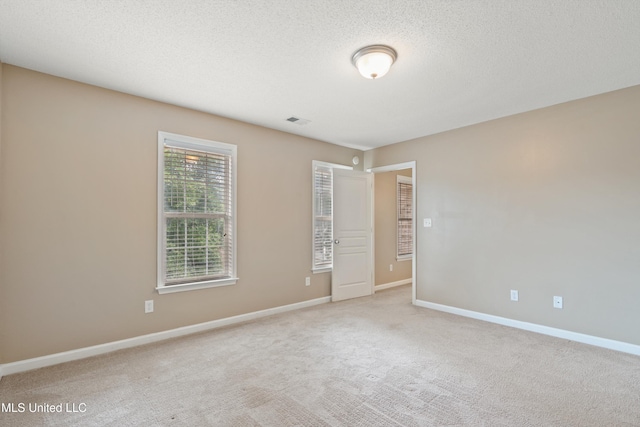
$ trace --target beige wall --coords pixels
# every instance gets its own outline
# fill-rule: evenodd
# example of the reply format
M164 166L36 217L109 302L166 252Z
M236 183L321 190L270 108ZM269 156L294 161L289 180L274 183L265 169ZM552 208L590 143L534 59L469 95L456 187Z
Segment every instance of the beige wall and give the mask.
M559 105L381 148L365 153L365 167L374 167L417 160L417 218L433 218L433 228L417 228L417 295L418 299L640 345L640 309L640 178L640 85L631 88ZM563 296L565 309L552 309L553 295ZM519 290L520 302L509 301L509 289Z
M412 260L396 261L397 222L396 224L397 213L396 186L397 175L411 176L411 169L404 170L379 173L374 174L375 201L374 214L375 220L375 285L382 285L394 282L410 279L412 274ZM393 272L388 268L393 264Z
M2 64L0 75L0 364L146 334L329 295L329 274L311 275L311 160L348 164L358 151L49 76ZM366 168L417 160L417 218L433 217L433 228L417 228L417 287L418 299L638 344L640 285L640 125L640 86L385 147L365 153ZM235 286L164 295L156 294L156 147L158 130L238 144L238 248L239 282ZM553 294L566 298L563 311L550 307ZM155 313L143 314L146 299L155 299ZM509 302L509 288L521 291L519 303ZM311 276L312 286L304 287L304 276Z
M2 68L2 120L1 195L2 217L0 233L4 255L0 260L2 322L0 326L0 364L103 343L330 295L330 274L311 274L311 169L312 159L349 165L353 156L362 152L45 75L4 64ZM156 294L156 224L157 134L159 130L238 145L238 283L233 286L162 295ZM144 300L155 299L155 313L144 315ZM311 276L311 287L304 287L305 276Z
M2 363L3 357L3 351L5 339L5 333L3 325L5 325L7 321L5 314L7 307L7 299L5 295L3 281L2 273L4 245L3 227L4 219L4 211L3 207L4 201L2 195L5 180L4 171L4 160L2 154L3 126L3 105L4 101L3 94L3 63L0 61L0 363Z

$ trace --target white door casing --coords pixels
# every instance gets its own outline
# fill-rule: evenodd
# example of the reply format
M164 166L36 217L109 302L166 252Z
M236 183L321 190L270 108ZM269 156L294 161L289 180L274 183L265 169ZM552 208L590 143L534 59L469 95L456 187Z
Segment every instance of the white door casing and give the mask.
M331 288L332 292L332 302L369 295L373 294L372 201L372 192L373 174L359 171L337 169L333 169L333 264Z

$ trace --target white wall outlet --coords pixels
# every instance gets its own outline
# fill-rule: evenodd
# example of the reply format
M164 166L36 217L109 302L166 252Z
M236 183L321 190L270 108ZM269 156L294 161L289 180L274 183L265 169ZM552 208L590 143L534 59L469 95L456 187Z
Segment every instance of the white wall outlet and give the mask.
M554 296L553 299L553 307L556 308L562 309L563 307L563 297L559 296Z
M511 290L510 293L510 297L511 301L518 301L519 299L519 297L518 290Z
M393 271L393 264L390 264L389 267L389 271Z
M432 226L432 222L431 218L424 218L423 221L423 226L426 228L428 228Z
M145 303L145 313L150 313L154 311L154 301L152 300L146 300Z
M306 277L305 280L305 286L310 286L311 282L310 281L310 277Z

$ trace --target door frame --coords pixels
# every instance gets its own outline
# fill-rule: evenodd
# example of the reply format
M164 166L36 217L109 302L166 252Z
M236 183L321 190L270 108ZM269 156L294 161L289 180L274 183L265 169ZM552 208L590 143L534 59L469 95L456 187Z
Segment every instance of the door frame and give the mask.
M410 161L401 163L394 164L366 169L367 172L378 173L410 169L412 170L412 182L413 216L412 221L413 225L412 248L413 253L412 262L412 304L416 305L417 297L417 289L416 285L417 273L416 267L417 251L416 252L417 243L416 239L417 225L416 219L417 215L417 196L416 198L417 190L417 175L416 161ZM372 233L373 244L375 248L375 229ZM373 291L375 294L375 285ZM375 265L375 258L374 260L374 267ZM375 283L375 276L374 278L374 285ZM375 255L375 249L374 250L374 257Z

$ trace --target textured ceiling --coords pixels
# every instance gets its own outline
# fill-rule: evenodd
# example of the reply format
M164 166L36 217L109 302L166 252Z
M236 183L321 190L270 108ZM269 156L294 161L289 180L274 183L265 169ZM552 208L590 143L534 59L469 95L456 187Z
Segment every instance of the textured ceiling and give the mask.
M368 149L621 88L640 84L640 0L370 0L366 1L320 0L217 1L207 0L0 0L0 61L46 73L355 148ZM377 81L363 79L349 61L354 51L368 44L388 44L398 51L398 59L387 76ZM291 115L311 121L302 126L285 121Z

